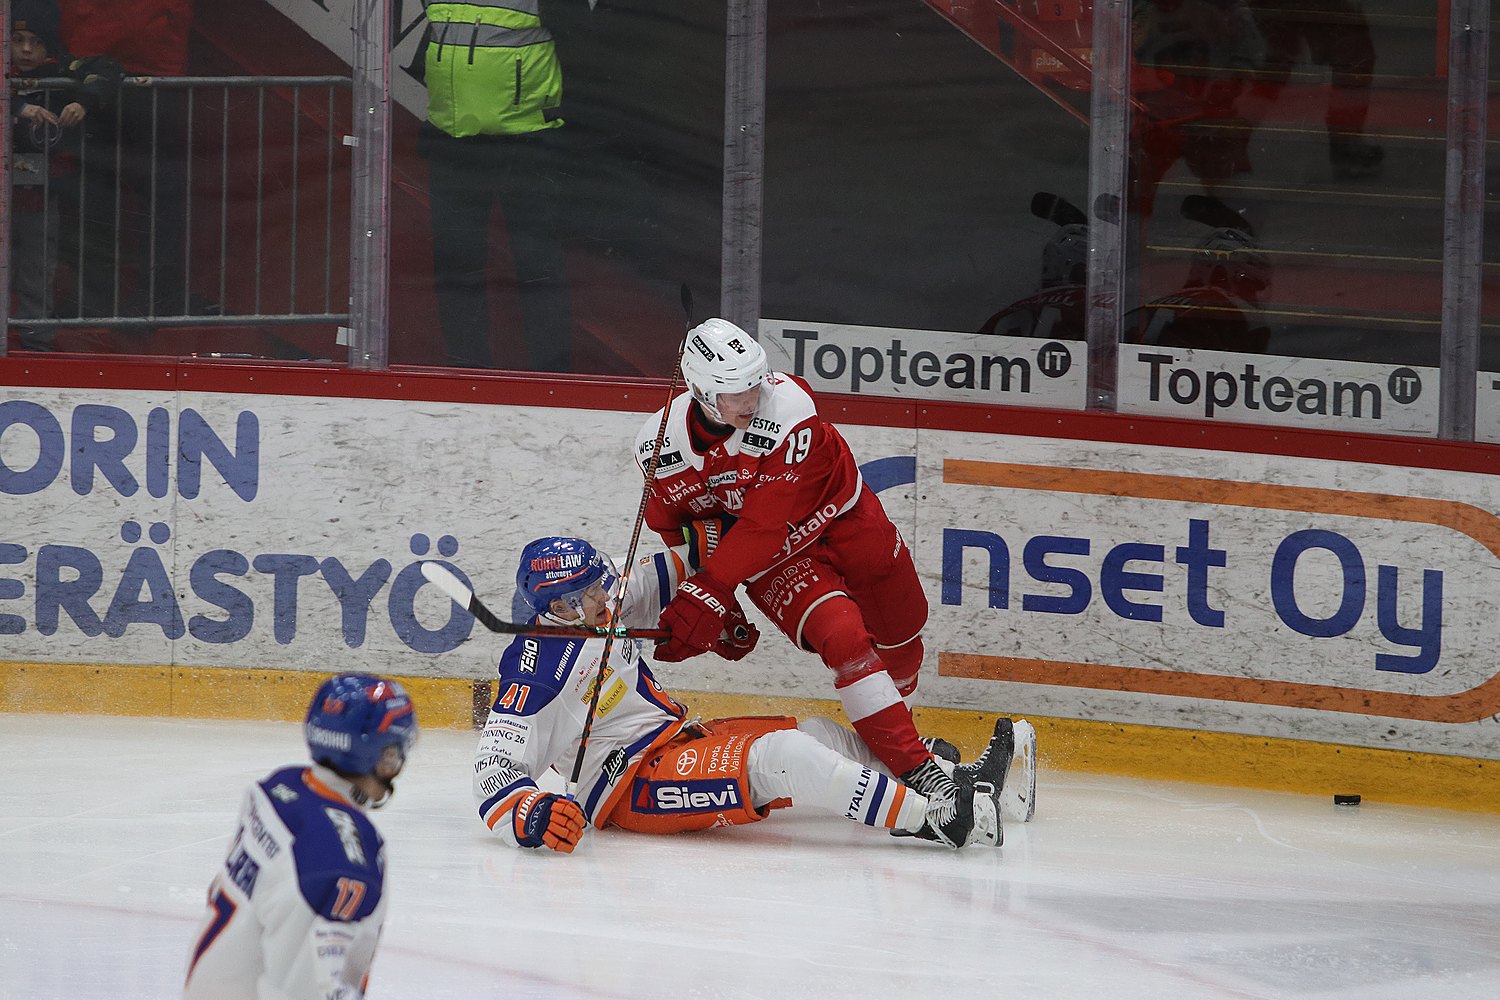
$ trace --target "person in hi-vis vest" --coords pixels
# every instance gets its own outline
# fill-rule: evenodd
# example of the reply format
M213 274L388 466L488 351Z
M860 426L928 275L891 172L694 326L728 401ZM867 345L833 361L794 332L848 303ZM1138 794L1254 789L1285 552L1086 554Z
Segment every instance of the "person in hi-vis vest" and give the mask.
M570 367L573 326L560 227L567 153L561 116L562 72L552 35L541 22L539 0L506 0L502 3L452 3L423 0L429 24L418 66L428 88L428 110L417 147L428 163L435 287L440 321L450 366L566 372ZM489 221L497 204L503 213L518 291L526 356L493 358L486 280Z

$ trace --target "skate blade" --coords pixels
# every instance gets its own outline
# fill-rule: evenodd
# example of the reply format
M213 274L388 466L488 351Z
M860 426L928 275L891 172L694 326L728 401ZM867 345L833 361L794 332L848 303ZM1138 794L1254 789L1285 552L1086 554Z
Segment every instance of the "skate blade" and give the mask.
M1003 831L999 806L995 796L976 789L973 803L974 813L974 826L964 846L977 846L1000 847L1003 843Z
M1004 819L1015 822L1030 822L1035 815L1036 799L1037 741L1035 727L1025 719L1014 721L1013 728L1015 743L1011 767L1002 795L1002 814Z

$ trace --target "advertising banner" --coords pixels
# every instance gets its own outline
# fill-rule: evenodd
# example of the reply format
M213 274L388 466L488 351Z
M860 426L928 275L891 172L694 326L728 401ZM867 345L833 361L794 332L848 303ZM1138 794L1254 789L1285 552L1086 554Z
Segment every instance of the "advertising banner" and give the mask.
M902 398L963 401L1064 409L1083 409L1086 401L1086 349L1082 342L916 330L761 320L758 338L767 352L773 369L804 377L815 390Z
M931 607L919 704L1249 733L1500 759L1500 494L1490 476L1447 471L1097 441L841 424L868 483L912 546ZM0 400L0 647L8 661L374 671L411 675L487 678L505 644L424 581L420 561L442 560L498 612L511 615L516 553L543 534L579 534L622 558L641 494L631 448L643 414L561 408L219 393L9 387ZM762 622L761 647L739 664L704 656L660 669L670 688L832 698L829 671ZM642 554L663 544L647 530Z
M1439 371L1429 368L1220 352L1121 344L1119 357L1118 408L1120 412L1253 424L1337 430L1368 434L1402 434L1435 437L1438 430Z
M1477 377L1477 385L1475 413L1475 440L1493 443L1500 443L1500 373L1492 372L1478 372Z

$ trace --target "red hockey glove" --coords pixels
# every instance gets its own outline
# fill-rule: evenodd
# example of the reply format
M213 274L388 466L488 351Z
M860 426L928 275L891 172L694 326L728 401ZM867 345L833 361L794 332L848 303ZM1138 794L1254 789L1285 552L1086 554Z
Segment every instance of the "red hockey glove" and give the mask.
M659 643L653 655L654 659L666 662L679 662L714 648L732 614L737 613L743 618L731 587L727 587L707 574L701 572L680 584L675 597L662 611L658 625L672 633L670 638Z
M580 841L586 822L584 811L574 800L557 794L538 791L526 795L515 807L513 829L520 846L529 848L544 847L563 853L571 853Z
M758 627L748 621L742 610L736 608L731 614L724 629L714 647L714 651L722 658L733 661L741 659L754 649L760 638Z

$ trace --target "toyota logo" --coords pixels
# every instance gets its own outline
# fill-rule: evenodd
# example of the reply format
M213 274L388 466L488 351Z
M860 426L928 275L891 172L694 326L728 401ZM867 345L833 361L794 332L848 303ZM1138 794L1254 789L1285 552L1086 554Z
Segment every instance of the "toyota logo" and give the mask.
M676 769L679 775L685 776L691 773L696 769L698 762L698 752L696 748L687 748L679 757L676 765Z

